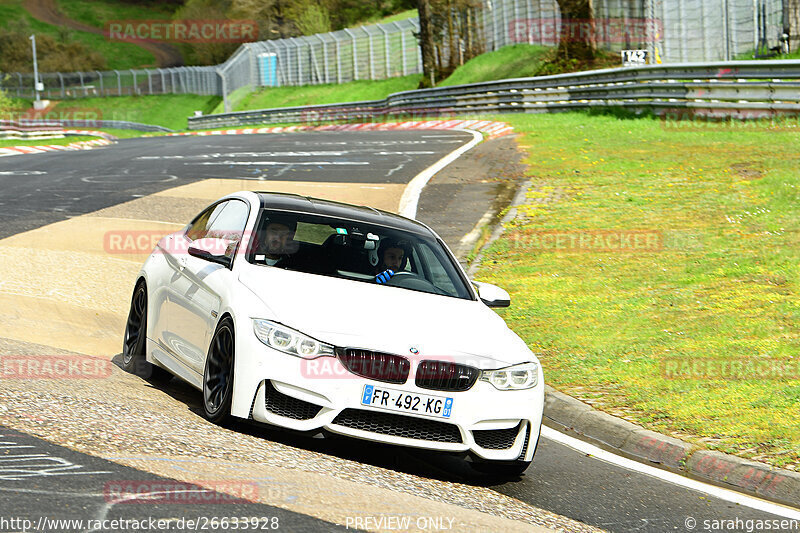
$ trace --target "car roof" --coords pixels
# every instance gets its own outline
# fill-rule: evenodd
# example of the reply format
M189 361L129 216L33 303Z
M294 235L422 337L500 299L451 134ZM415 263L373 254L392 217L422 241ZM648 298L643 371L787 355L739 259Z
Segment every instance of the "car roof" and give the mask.
M273 210L319 215L384 226L395 229L427 235L431 235L431 231L425 224L392 213L365 206L360 206L328 200L294 194L256 191L262 208Z

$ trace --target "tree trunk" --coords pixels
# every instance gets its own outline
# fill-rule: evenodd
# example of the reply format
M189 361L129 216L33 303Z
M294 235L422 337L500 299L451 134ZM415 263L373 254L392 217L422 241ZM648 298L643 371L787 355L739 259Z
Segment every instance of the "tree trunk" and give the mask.
M794 52L800 49L800 0L783 0L785 5L785 12L784 29L788 30L789 38L790 52Z
M557 0L562 20L561 32L557 52L557 58L564 60L574 59L581 60L591 60L595 58L594 35L594 25L592 0Z
M420 88L433 87L436 81L435 76L436 67L434 45L433 30L431 22L430 0L417 0L417 5L420 29L419 38L423 67L423 78L420 83Z

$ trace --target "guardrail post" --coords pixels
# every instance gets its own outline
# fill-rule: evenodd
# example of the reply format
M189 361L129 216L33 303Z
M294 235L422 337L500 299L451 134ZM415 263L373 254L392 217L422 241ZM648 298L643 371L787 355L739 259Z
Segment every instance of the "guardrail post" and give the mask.
M351 37L352 41L352 55L353 59L354 81L359 79L358 73L357 52L357 43L355 35L347 28L342 31L344 31Z
M103 73L100 71L95 71L98 75L98 79L100 87L100 97L105 96ZM62 80L62 87L63 85L63 78Z
M526 18L525 25L527 36L528 44L533 44L532 26L533 26L533 16L531 11L532 5L532 0L528 0L525 2L526 8Z
M149 94L153 96L153 93L152 74L150 70L145 70L146 73L148 78L148 84Z
M362 25L361 28L366 33L368 42L369 65L370 73L370 80L375 80L374 71L373 43L373 42L371 33Z
M226 76L223 70L218 70L216 71L219 76L221 80L221 87L223 99L225 113L230 113L230 103L228 98L227 87L227 83Z
M421 50L417 46L415 55L417 59L417 72L420 73L424 72L422 63L422 59ZM421 30L418 21L411 20L412 26L418 34Z
M396 28L400 31L401 52L401 56L402 72L403 76L407 75L406 50L406 44L405 31L400 25L398 21L394 22Z
M136 72L132 69L131 68L131 72L133 80L133 87L132 87L134 96L139 94L139 92L137 78Z
M384 67L384 78L388 78L391 77L390 68L389 39L389 35L387 30L383 28L382 24L377 24L378 29L383 33L384 39L384 60L385 64Z
M83 74L82 72L78 72L80 80L81 88L83 90L84 96L85 97L89 96L88 95L84 82Z
M331 33L331 35L335 41L335 50L337 69L337 83L340 84L342 83L341 58L341 54L340 45L339 39L336 37L335 33Z
M121 96L121 77L119 71L115 69L115 70L112 71L115 72L117 76L118 96Z
M303 65L301 51L303 41L301 37L293 38L292 37L292 41L295 48L295 56L297 60L297 71L298 85L306 85L306 77L304 74ZM309 71L311 70L309 67Z
M323 50L323 59L324 79L326 84L330 83L329 78L328 54L327 47L327 43L320 34L316 34L317 38L322 42Z
M61 98L65 98L65 86L63 76L60 72L57 72L60 81L61 93Z

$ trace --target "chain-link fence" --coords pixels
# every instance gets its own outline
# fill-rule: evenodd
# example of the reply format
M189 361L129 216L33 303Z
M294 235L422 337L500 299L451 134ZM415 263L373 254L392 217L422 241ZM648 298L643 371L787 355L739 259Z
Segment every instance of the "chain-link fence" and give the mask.
M556 46L562 32L570 35L591 34L598 48L609 51L636 48L648 49L653 59L659 58L663 63L730 60L747 54L751 57L759 48L763 50L777 46L783 29L783 0L593 0L594 18L592 22L580 20L563 21L556 0L489 0L484 5L484 24L488 50L495 50L508 45L522 43Z
M782 0L595 0L593 21L562 19L556 0L485 0L478 14L481 31L476 33L488 51L519 43L557 46L561 34L577 37L588 33L600 49L612 51L634 48L649 49L651 58L665 63L728 60L766 50L778 45L783 26ZM248 88L349 82L355 80L375 80L422 72L417 36L419 31L418 19L413 18L386 24L378 24L309 36L243 44L225 63L216 66L94 72L52 73L40 74L44 84L43 99L60 99L125 95L183 93L221 95L226 98L236 91ZM33 75L16 73L4 76L0 83L12 96L34 98ZM451 40L446 38L441 40L446 47Z
M222 93L222 81L216 67L177 67L173 68L143 69L57 73L40 73L39 77L44 87L39 96L45 99L60 99L157 94L181 94L185 93L211 95ZM2 75L1 87L11 96L23 98L35 98L33 73L14 73Z

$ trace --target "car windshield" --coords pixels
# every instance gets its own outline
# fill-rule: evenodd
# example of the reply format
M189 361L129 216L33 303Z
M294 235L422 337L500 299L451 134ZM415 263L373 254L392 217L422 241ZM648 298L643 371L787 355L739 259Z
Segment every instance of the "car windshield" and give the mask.
M369 283L378 283L376 276L390 269L394 274L381 280L390 286L463 299L471 299L471 294L460 272L443 246L433 235L406 231L358 221L315 215L262 209L247 255L247 261L254 264Z

